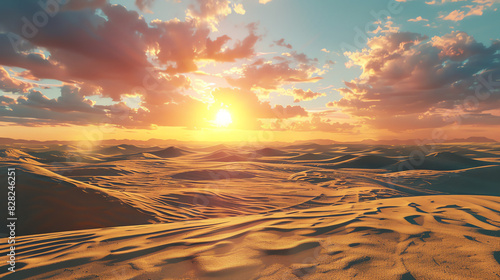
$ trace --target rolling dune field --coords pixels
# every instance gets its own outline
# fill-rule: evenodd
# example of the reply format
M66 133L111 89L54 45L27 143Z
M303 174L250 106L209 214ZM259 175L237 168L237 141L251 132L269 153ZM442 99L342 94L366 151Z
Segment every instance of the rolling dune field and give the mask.
M500 279L500 153L498 144L439 144L434 151L417 160L407 155L417 147L408 146L360 145L339 144L331 145L306 144L285 146L239 147L229 145L152 147L125 145L96 147L93 151L80 152L70 146L8 146L0 150L0 167L16 167L17 224L16 229L16 272L8 275L6 265L2 264L1 279L350 279ZM9 253L6 229L2 229L1 255ZM0 174L1 180L6 180L6 174Z

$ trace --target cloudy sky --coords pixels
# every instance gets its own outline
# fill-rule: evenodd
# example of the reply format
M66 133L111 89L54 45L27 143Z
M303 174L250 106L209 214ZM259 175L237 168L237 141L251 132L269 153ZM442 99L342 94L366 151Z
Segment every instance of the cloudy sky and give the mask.
M274 140L289 141L311 138L326 138L338 140L433 138L484 136L500 140L500 0L443 0L439 1L399 0L306 1L302 0L139 0L132 1L80 0L2 0L0 4L0 124L3 137L34 139L126 138L131 139L161 138L187 140Z

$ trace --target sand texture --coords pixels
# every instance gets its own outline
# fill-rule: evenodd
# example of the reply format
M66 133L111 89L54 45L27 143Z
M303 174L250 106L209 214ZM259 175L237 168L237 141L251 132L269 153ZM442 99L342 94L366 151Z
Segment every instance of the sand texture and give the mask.
M161 147L123 145L97 147L91 151L80 152L70 146L33 147L29 146L3 147L0 151L0 167L16 167L16 205L18 220L16 231L16 272L8 274L5 262L1 264L0 279L318 279L500 279L500 149L498 144L443 144L417 161L407 155L418 147L407 146L302 144L283 146L236 147L229 144ZM6 229L1 229L0 254L4 256L9 252ZM0 174L0 180L6 181L6 174Z

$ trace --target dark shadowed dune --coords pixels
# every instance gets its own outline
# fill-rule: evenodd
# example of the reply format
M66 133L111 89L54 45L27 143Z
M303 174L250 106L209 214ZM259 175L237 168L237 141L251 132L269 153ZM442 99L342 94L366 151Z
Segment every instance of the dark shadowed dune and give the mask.
M120 193L115 191L107 190L61 176L44 168L26 164L16 164L18 174L16 192L16 216L20 218L16 226L16 234L21 235L84 229L146 223L156 219L138 209L126 204L119 197ZM6 174L0 174L1 181L7 181ZM2 228L1 233L7 230Z
M448 150L458 155L470 158L477 158L492 157L496 157L499 156L495 154L490 152L485 151L481 151L467 148L455 147L450 147Z
M408 185L423 189L429 189L451 194L466 194L489 195L500 196L500 165L490 165L457 170L451 170L447 171L439 170L410 170L385 174L386 178L391 178L391 181L399 184Z
M391 166L391 170L399 171L416 169L439 170L452 170L463 169L487 165L492 164L489 163L465 157L452 152L435 152L437 153L432 153L422 158L418 158L417 156L411 160L405 160L398 162Z

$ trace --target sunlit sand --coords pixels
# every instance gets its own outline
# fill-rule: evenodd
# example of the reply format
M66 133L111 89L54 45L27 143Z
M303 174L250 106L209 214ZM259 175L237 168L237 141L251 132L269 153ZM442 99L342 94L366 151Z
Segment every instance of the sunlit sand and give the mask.
M143 147L127 145L97 147L83 154L69 146L49 147L14 147L2 149L1 166L17 166L18 172L19 218L16 243L18 271L11 275L1 271L3 279L359 279L497 279L500 251L498 240L500 225L499 148L497 144L440 145L412 170L402 169L408 159L400 155L417 147L354 145L303 145L248 147L225 145L200 145L179 147ZM9 249L5 242L1 242L0 253L5 255Z

